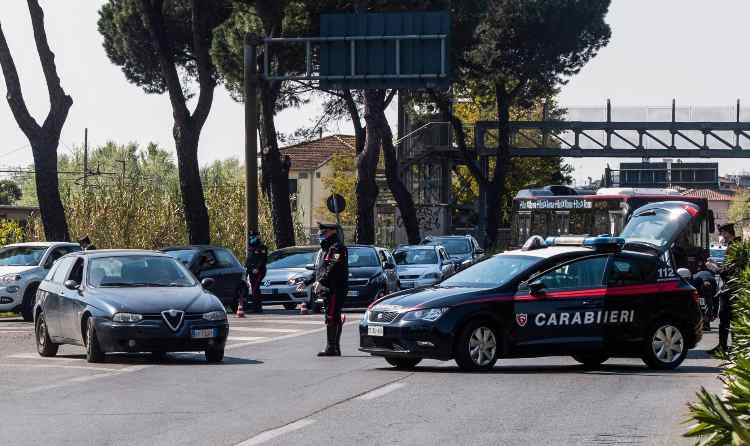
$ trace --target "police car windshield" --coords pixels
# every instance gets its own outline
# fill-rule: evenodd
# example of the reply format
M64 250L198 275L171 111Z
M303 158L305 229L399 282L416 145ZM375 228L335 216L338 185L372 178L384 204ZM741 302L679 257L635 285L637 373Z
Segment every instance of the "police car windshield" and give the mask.
M268 257L267 269L301 268L304 268L306 265L314 263L316 251L287 251L279 250L271 253Z
M433 248L427 249L421 248L423 249L413 249L400 251L396 251L393 255L397 265L417 265L438 264L437 256Z
M479 262L452 276L440 283L440 287L461 287L494 288L502 286L533 265L541 260L541 258L532 256L506 255L497 255L486 260Z
M631 220L626 226L620 236L624 238L629 242L643 242L658 247L664 247L683 226L674 224L672 220L677 217L677 214L663 209L652 209L633 216Z
M444 239L435 239L431 240L428 244L433 245L439 245L443 246L449 255L459 255L466 254L470 253L470 244L469 240L465 239L450 239L446 238Z

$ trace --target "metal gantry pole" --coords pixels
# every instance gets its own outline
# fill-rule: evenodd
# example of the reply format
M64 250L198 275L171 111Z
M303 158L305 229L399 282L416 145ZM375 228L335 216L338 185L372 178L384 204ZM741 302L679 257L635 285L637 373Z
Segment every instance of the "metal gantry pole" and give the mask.
M258 78L257 73L256 50L259 40L258 35L250 33L245 35L244 48L244 82L245 116L245 156L246 178L246 255L249 255L249 233L258 230L258 183L257 174L258 170L257 151L258 118L257 99Z

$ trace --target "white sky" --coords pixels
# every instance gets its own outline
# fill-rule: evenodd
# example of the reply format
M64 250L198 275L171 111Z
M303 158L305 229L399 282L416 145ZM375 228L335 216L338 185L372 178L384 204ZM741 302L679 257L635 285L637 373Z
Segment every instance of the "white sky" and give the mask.
M711 106L732 106L737 99L749 102L750 61L746 56L744 31L750 11L748 0L723 0L719 2L700 0L613 0L608 18L613 34L610 44L561 90L560 102L566 107L601 105L610 97L614 105L668 106L675 97L680 105ZM74 103L62 134L60 149L63 153L82 143L84 128L89 127L89 144L93 146L112 140L122 143L133 141L143 144L152 141L173 151L171 108L167 96L148 95L126 81L119 68L110 63L104 52L96 25L101 0L41 0L46 16L46 27L64 89L73 97ZM48 110L47 93L33 40L26 2L21 0L5 0L0 11L0 21L14 55L28 107L40 123ZM242 106L232 101L221 86L217 90L211 114L201 136L199 159L202 164L232 156L241 158L243 153L243 123ZM0 104L0 167L30 164L32 158L27 139L17 126L4 99ZM290 132L315 118L316 108L312 106L302 109L285 111L277 118L279 131ZM599 178L607 161L614 165L617 160L595 159L576 159L571 161L576 170L573 176L580 182L588 176ZM750 170L750 160L721 160L721 174ZM342 123L337 132L352 132L350 123ZM4 79L0 91L5 91Z

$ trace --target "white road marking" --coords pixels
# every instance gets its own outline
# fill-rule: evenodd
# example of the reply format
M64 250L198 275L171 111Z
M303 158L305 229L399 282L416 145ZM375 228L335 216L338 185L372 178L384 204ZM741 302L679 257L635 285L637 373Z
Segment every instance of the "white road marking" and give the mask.
M290 320L268 319L252 319L252 322L263 323L275 323L280 325L287 324L315 325L320 325L324 324L324 320ZM231 331L231 324L230 329Z
M226 341L253 341L266 340L270 338L266 337L239 337L229 336Z
M282 336L267 338L269 339L258 341L254 341L246 342L238 344L234 344L225 347L225 350L232 350L244 347L251 345L265 343L297 337L319 332L325 331L325 326L320 328L308 330ZM359 322L357 321L353 321L343 324L348 325L354 324Z
M246 327L242 326L240 327L234 326L230 326L230 333L234 331L258 332L281 333L295 333L301 331L298 329L285 329L275 328L253 327Z
M39 364L17 363L4 363L0 364L0 368L9 367L32 368L49 368L72 369L79 369L96 371L109 372L117 371L117 369L106 368L102 367L78 366L74 365L54 364Z
M0 330L0 336L6 334L30 334L34 332L31 330Z
M247 440L236 445L239 446L252 446L259 445L285 434L307 427L315 423L316 421L312 419L303 419L275 429L265 431Z
M59 381L54 384L33 387L26 389L20 389L18 393L36 393L53 389L66 386L72 384L76 384L101 379L101 378L112 377L138 371L150 367L147 365L136 365L117 370L110 369L110 372L95 374L96 375L80 376L65 380Z
M54 361L80 361L83 359L83 355L76 357L54 356L56 357L42 357L35 353L20 353L6 356L6 358L19 359L37 359L47 361L51 360Z
M366 393L356 398L359 400L371 400L385 395L389 393L399 389L405 386L407 384L396 382L398 383L392 383Z

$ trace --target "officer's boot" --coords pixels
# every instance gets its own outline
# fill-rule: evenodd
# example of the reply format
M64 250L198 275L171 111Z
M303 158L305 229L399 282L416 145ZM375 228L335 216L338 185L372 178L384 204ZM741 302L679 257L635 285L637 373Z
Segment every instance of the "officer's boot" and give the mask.
M330 356L340 356L340 351L336 347L336 337L337 329L336 324L330 323L326 325L327 337L327 343L326 347L323 351L319 352L317 356L321 357Z
M343 324L339 321L336 325L336 334L334 347L337 354L339 356L341 355L340 342L341 337L343 329Z

